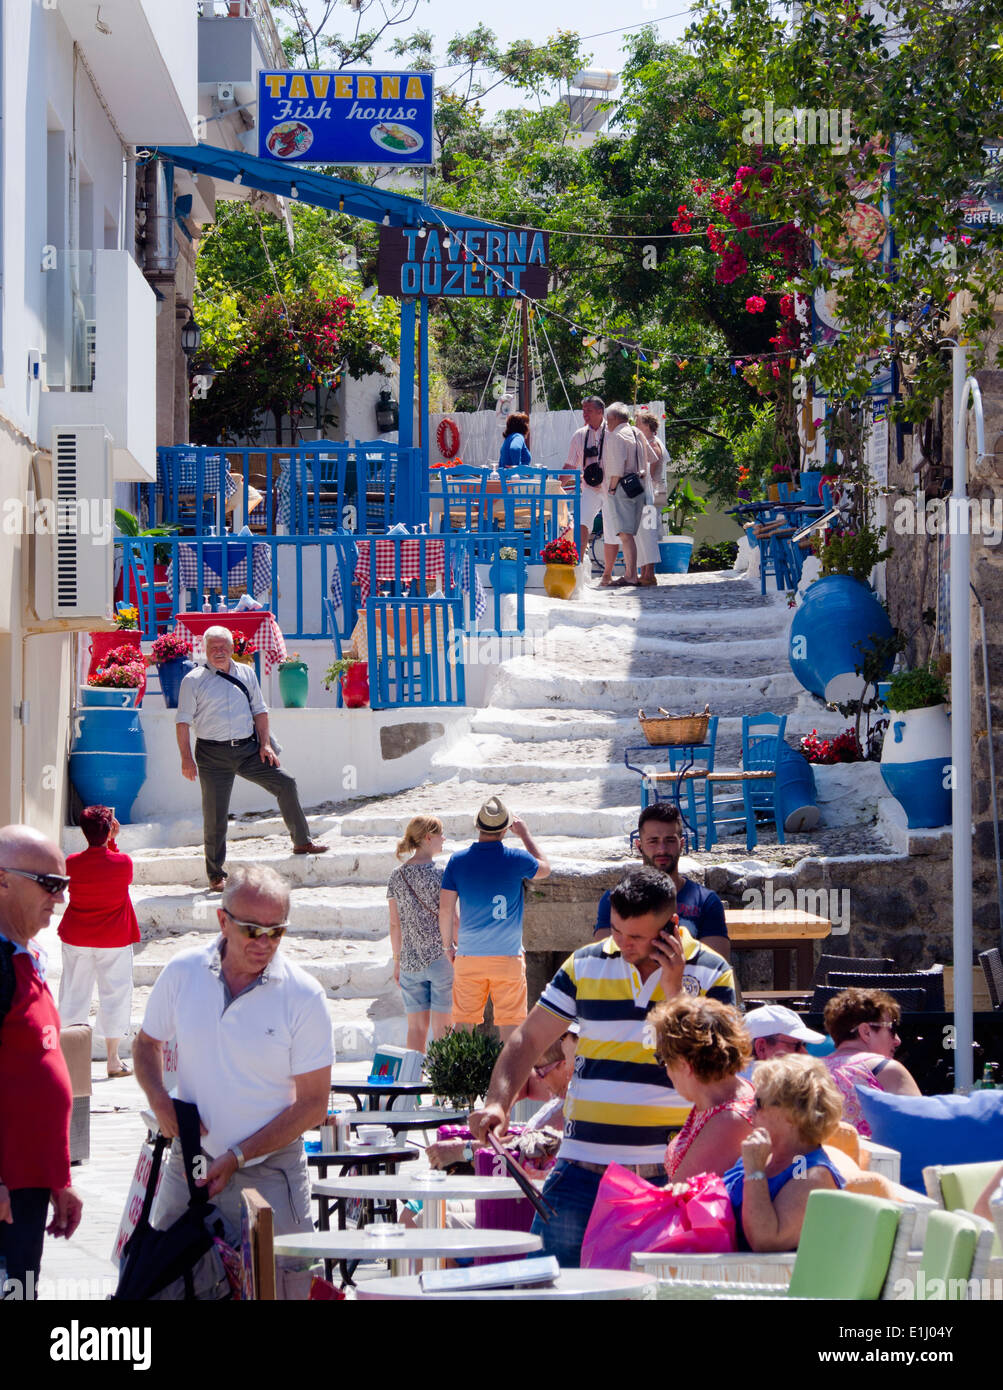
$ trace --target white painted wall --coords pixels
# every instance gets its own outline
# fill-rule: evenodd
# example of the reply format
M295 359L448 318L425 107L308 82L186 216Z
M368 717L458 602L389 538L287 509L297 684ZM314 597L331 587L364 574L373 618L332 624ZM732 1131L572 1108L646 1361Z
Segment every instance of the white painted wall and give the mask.
M296 778L299 795L304 806L359 797L371 797L416 786L424 780L435 756L469 733L469 709L394 710L390 711L309 709L285 710L280 706L272 709L270 725L282 747L281 764ZM147 748L147 777L134 806L133 821L150 821L176 815L200 816L199 787L182 778L175 729L175 712L143 707L141 717ZM444 734L401 757L386 762L381 755L380 729L408 723L433 723L443 725ZM251 783L237 779L230 807L234 813L274 810L276 801Z

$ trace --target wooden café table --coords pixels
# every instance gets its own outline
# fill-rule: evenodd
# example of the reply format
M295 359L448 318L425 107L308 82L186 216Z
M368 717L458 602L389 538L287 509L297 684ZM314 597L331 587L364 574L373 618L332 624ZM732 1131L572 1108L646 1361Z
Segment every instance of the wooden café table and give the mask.
M791 990L790 951L794 950L796 957L797 988L810 990L814 971L814 942L828 938L831 933L831 923L829 919L797 909L725 909L725 919L733 956L736 952L767 949L773 951L773 982L776 989L786 991Z

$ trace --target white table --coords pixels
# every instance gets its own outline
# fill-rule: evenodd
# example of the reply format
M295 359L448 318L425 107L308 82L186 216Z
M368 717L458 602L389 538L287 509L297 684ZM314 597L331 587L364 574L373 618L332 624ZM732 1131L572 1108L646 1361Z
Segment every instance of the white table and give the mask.
M422 1227L428 1230L442 1230L445 1226L445 1205L447 1200L487 1200L519 1197L523 1195L517 1181L505 1176L446 1175L442 1180L423 1180L409 1174L362 1174L319 1180L312 1185L312 1196L331 1198L367 1198L404 1201L419 1200L423 1202Z
M274 1255L279 1256L328 1260L360 1261L370 1259L388 1259L392 1274L400 1273L396 1265L417 1259L457 1259L496 1256L512 1257L540 1251L542 1244L541 1238L524 1232L463 1230L429 1230L414 1228L394 1236L372 1235L356 1230L297 1233L274 1237Z
M553 1287L538 1288L470 1290L448 1293L423 1293L418 1277L400 1277L368 1282L357 1289L358 1300L407 1299L518 1300L654 1300L657 1292L655 1280L643 1274L599 1269L563 1269Z

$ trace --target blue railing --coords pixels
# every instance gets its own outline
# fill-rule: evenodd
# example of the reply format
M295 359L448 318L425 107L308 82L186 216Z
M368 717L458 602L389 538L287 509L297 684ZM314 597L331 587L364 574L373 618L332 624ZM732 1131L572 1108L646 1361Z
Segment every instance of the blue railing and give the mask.
M374 709L465 704L465 678L463 648L464 633L462 604L456 599L434 597L370 598L365 606L369 675L370 705Z
M140 487L140 509L146 524L176 525L195 534L220 534L235 509L252 531L268 534L319 535L343 529L361 532L381 531L400 521L410 525L422 519L419 514L423 485L421 451L382 441L342 444L323 441L286 448L241 448L225 446L175 446L158 449L158 481Z
M123 599L138 604L143 641L170 627L175 613L202 609L204 595L218 605L225 594L231 601L246 591L273 611L285 637L292 640L331 638L332 630L325 600L340 591L338 636L344 641L350 637L365 597L415 598L420 576L441 588L442 596L460 603L464 630L514 637L525 631L525 568L515 565L515 592L506 595L495 589L484 591L477 576L486 559L494 560L503 546L515 546L518 538L510 533L368 536L345 534L288 536L220 537L115 537L123 563Z
M539 563L539 553L544 545L566 533L578 545L580 521L580 474L541 468L493 470L462 467L433 469L421 501L421 514L435 520L441 518L441 532L475 532L486 537L498 529L516 535L516 545L530 563ZM487 558L488 550L482 551L481 559Z

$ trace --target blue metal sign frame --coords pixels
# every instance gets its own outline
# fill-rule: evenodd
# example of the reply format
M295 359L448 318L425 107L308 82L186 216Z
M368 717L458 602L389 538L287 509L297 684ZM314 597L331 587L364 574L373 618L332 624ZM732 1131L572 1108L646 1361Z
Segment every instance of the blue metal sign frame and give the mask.
M307 162L312 164L429 166L433 163L434 74L430 72L314 71L293 69L262 71L259 75L258 119L259 157L281 163Z

